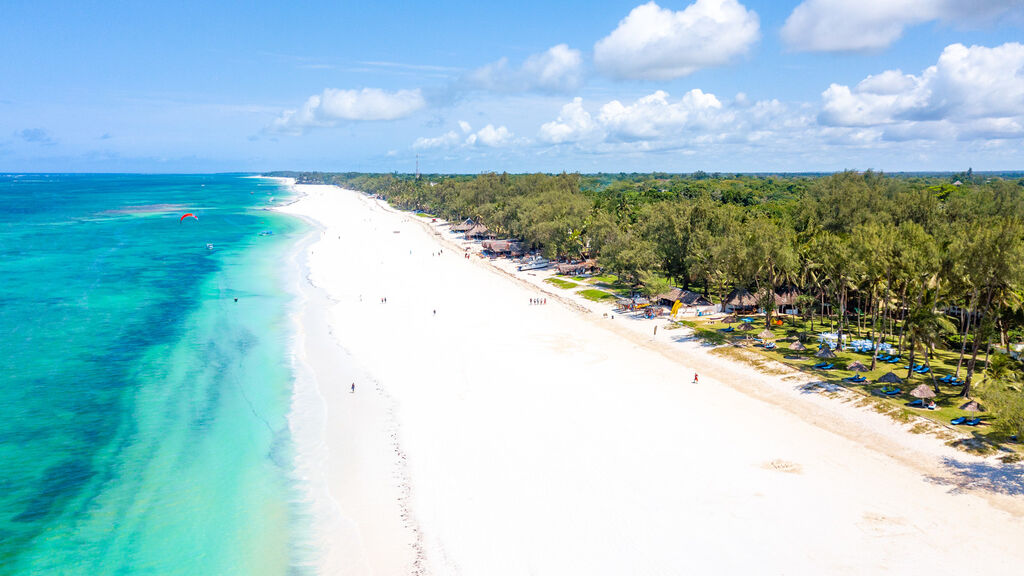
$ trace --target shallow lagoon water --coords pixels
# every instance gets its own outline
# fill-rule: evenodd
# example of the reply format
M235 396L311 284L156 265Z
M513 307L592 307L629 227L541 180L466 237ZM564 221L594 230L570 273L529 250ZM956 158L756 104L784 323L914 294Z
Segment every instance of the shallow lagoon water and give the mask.
M293 450L287 419L292 387L288 356L288 300L279 266L304 224L265 209L286 199L289 191L273 181L230 175L200 176L84 175L0 175L0 452L0 574L278 574L302 572L301 515L293 480ZM185 211L199 218L179 220Z

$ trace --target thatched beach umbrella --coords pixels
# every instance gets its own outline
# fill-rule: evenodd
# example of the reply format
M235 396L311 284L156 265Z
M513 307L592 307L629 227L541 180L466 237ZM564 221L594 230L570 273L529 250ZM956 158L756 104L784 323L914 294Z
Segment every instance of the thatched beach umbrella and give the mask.
M896 384L903 384L903 379L898 376L893 372L890 372L884 375L877 380L877 382L882 382Z
M731 324L737 322L737 317L734 315L728 315L721 320L722 323Z
M855 361L848 366L847 369L852 371L859 372L866 372L870 369L859 361Z
M798 340L790 344L789 348L792 350L797 351L802 351L806 350L806 347Z
M977 401L972 400L959 407L960 410L968 411L973 412L984 412L985 410Z
M737 328L738 330L747 331L752 330L755 328L752 324L748 323L741 323L741 325Z
M774 333L770 330L766 329L761 331L758 335L759 338L766 340L774 339Z
M921 384L910 392L911 395L917 398L923 399L927 399L934 398L936 395L934 391L931 387L926 384Z
M836 354L832 351L831 347L824 343L819 349L815 356L826 359L836 358Z

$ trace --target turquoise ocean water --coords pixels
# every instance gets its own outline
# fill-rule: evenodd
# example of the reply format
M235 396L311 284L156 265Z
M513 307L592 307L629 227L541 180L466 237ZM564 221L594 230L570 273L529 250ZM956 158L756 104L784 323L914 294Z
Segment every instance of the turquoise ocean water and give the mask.
M293 241L305 231L300 221L264 209L287 200L288 190L271 181L238 176L62 175L0 175L0 574L303 574L301 518L293 477L293 450L287 419L291 394L288 305L282 269ZM178 221L188 211L199 217Z

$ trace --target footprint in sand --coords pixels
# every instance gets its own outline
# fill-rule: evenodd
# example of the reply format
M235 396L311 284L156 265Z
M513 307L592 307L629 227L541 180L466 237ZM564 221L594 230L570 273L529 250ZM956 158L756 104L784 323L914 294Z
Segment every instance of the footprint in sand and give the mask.
M917 531L917 527L907 522L907 520L901 517L889 516L875 512L865 512L860 521L856 523L857 527L866 534L871 536L886 537L907 534Z
M799 464L780 459L774 459L763 464L762 467L766 469L795 474L802 474L802 466Z

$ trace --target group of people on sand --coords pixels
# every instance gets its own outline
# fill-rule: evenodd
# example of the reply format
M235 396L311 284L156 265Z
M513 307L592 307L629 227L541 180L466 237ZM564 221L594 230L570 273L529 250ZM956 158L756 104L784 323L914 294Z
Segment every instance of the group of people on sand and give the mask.
M547 303L545 298L531 298L530 300L530 304L533 305L543 305Z

